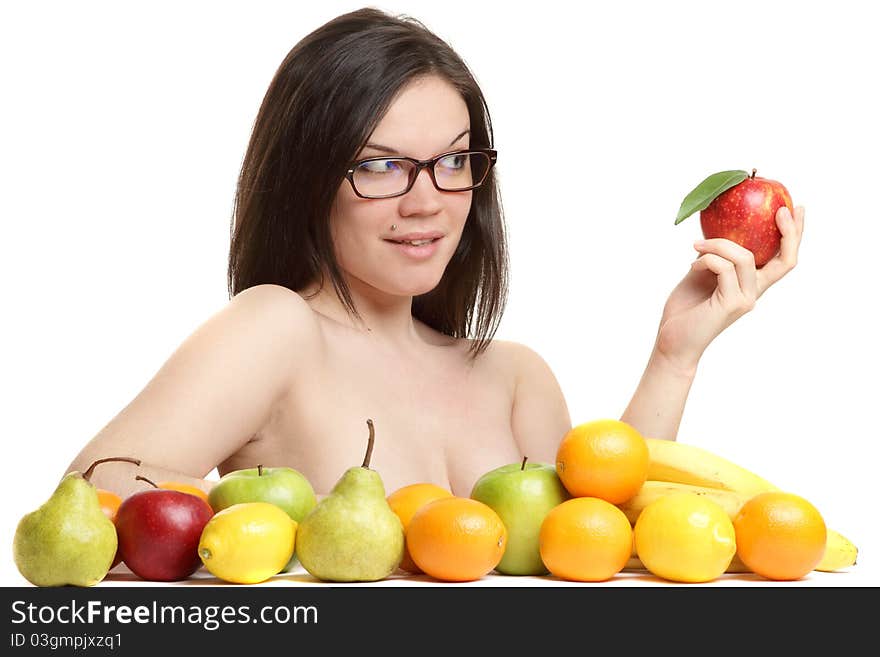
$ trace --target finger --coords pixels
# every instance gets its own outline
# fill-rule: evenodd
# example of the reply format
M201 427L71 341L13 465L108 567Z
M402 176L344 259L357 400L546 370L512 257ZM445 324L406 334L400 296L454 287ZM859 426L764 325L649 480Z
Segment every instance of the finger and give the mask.
M769 287L779 280L797 264L798 254L803 229L804 209L801 205L796 208L793 216L786 206L781 206L777 212L776 218L777 224L782 236L778 253L758 271L758 290L759 296Z
M805 210L804 206L796 206L794 209L794 214L793 216L795 225L797 229L799 236L802 236L803 230Z
M692 263L692 271L708 271L716 275L717 284L715 292L718 296L723 307L728 308L739 305L743 295L739 285L739 281L734 264L729 260L712 253L706 253Z
M757 279L754 255L750 250L731 240L723 238L715 238L695 243L694 248L703 253L712 253L720 256L732 262L736 272L740 289L743 296L753 301L757 298Z

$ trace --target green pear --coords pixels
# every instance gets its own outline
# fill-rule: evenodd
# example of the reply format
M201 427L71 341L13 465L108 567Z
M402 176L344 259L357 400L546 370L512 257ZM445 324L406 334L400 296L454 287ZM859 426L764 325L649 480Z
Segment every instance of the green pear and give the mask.
M297 529L295 551L302 566L309 574L323 581L346 582L381 580L395 571L403 558L404 550L404 528L399 518L387 503L385 489L380 474L368 467L374 442L373 421L368 419L369 438L367 451L363 465L347 469L331 490L300 523Z
M102 512L96 488L89 480L96 466L107 461L127 461L139 465L141 461L125 457L112 457L97 460L83 473L72 471L64 476L49 499L37 509L23 516L17 526L13 541L13 557L18 570L30 583L41 587L70 585L85 587L95 585L105 577L113 563L117 547L116 525Z

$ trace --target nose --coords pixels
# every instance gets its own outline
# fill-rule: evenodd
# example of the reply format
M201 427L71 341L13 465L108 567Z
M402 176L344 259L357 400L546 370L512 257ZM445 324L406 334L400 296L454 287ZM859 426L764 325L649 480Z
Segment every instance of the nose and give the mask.
M402 216L426 214L434 214L442 210L443 198L443 193L434 186L429 169L425 167L418 172L412 187L407 194L401 196L399 209Z

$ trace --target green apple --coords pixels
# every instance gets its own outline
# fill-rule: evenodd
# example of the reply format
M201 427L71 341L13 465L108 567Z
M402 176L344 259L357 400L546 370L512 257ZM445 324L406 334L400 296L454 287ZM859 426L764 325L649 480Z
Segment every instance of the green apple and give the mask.
M313 486L301 472L289 467L265 467L259 465L254 468L242 469L230 472L221 477L217 483L213 485L209 493L209 502L215 513L235 504L247 502L267 502L277 505L298 523L316 506L317 501Z
M549 572L541 559L539 547L540 528L547 513L553 508L571 497L559 479L554 465L540 462L529 463L525 457L522 462L501 466L482 475L474 485L470 497L488 505L499 515L508 531L508 542L503 556L495 570L505 575L543 575Z

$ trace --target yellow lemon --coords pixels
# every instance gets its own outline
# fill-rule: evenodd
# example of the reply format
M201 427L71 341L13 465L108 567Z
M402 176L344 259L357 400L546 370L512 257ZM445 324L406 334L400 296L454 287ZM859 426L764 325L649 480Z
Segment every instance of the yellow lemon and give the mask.
M729 515L722 506L711 500L690 492L681 492L662 497L647 505L638 517L634 526L634 539L636 552L643 565L654 575L672 581L694 583L713 581L726 571L736 551L735 530Z
M230 506L214 514L203 529L198 548L199 555L207 570L216 577L230 583L249 584L261 582L279 573L286 567L294 552L297 523L283 510L274 504L263 502L247 502Z

